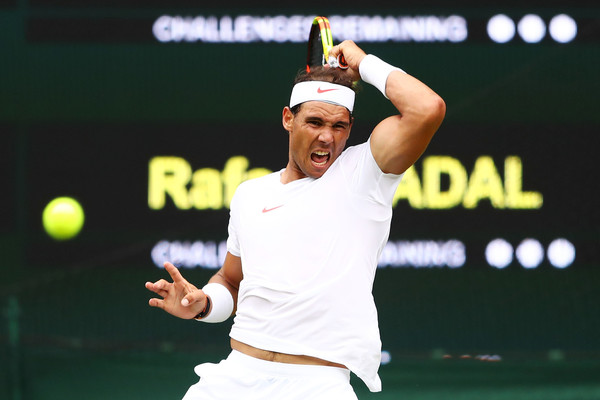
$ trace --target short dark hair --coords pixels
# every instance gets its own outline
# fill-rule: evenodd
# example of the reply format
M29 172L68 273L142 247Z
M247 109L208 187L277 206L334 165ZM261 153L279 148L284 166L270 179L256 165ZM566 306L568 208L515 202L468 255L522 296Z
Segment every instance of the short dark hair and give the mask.
M345 86L356 92L357 90L357 85L345 71L337 68L322 67L319 66L315 67L311 67L310 73L305 69L299 71L294 80L293 85L303 82L312 81L319 81L328 82ZM301 103L291 107L291 112L295 115L300 111ZM352 112L350 112L350 118L353 118Z
M312 67L309 73L304 69L299 71L294 80L294 85L301 82L310 81L321 81L328 82L345 86L355 90L354 83L349 75L345 71L338 68L320 67Z

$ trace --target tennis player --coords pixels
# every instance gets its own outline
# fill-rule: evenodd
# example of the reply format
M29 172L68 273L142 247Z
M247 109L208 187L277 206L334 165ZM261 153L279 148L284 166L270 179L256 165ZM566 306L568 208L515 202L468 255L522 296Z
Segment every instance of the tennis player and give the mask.
M350 371L362 379L371 391L381 391L381 382L378 373L381 351L377 314L371 291L379 256L388 238L392 213L392 199L403 174L422 154L444 118L445 102L422 82L373 55L368 55L352 41L345 41L331 49L331 57L344 56L350 68L316 68L297 77L292 89L289 105L283 108L282 123L289 136L289 160L284 169L261 178L246 181L239 186L231 203L227 253L223 266L201 290L189 283L170 262L164 265L173 282L162 279L154 283L146 282L146 288L160 296L149 301L150 306L157 307L177 317L215 323L235 315L230 335L232 353L218 364L206 363L194 368L201 380L189 388L184 400L241 399L311 399L344 400L358 398L350 384ZM379 122L365 143L344 149L353 124L354 91L353 82L360 79L375 86L399 112Z

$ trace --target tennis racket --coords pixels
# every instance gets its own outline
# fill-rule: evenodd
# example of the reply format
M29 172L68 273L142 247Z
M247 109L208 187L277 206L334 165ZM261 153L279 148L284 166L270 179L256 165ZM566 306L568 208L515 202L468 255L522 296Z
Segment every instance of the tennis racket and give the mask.
M347 69L348 65L342 55L338 56L337 59L329 56L329 52L333 46L333 42L330 24L328 18L321 16L314 17L311 27L308 42L307 63L306 68L309 73L312 67L321 66L328 64L332 67Z

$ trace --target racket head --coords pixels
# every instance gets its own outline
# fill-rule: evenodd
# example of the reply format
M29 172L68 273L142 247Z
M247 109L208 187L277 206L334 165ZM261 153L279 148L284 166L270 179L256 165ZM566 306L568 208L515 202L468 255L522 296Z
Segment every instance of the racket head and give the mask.
M311 67L322 66L328 63L329 53L330 50L333 46L333 42L330 25L328 18L323 16L318 16L314 18L311 27L308 42L307 63L306 68L309 73L311 68Z

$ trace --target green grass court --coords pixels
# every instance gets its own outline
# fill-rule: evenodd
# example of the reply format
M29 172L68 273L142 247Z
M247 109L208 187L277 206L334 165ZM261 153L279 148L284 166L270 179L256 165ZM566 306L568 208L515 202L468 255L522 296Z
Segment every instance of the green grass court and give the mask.
M372 395L354 376L353 380L359 399L454 400L595 400L600 399L600 361L596 359L567 359L562 360L528 359L516 355L497 362L486 362L473 359L465 360L456 358L437 360L426 357L404 357L398 355L391 363L381 367L380 372L384 386L384 392ZM210 356L195 352L165 351L116 351L104 352L72 349L68 351L52 348L31 348L22 352L20 357L21 387L20 399L38 399L42 400L75 399L97 400L178 399L182 397L187 387L197 380L192 367L205 359L218 361L222 355L215 354ZM0 397L4 399L17 399L15 392L3 391ZM3 378L10 378L9 374L4 374Z
M473 271L439 271L429 274L418 271L383 271L378 274L375 290L380 307L383 348L391 353L391 362L379 368L384 391L374 395L354 376L354 386L360 399L453 400L600 400L600 363L595 275L571 273L567 279L555 274L540 274L533 281L523 273L505 274L477 273ZM158 279L164 271L120 268L92 268L68 272L53 271L37 275L35 280L23 279L11 308L7 297L3 300L0 339L0 400L93 400L180 399L190 385L198 381L192 367L203 362L217 362L228 354L228 335L231 323L203 324L177 319L146 305L150 295L142 285L146 279ZM187 275L192 282L205 282L209 276L209 271L190 270ZM476 354L499 354L503 360L494 363L475 360ZM469 352L471 359L459 358ZM19 334L11 339L10 332ZM455 275L462 279L449 280Z

